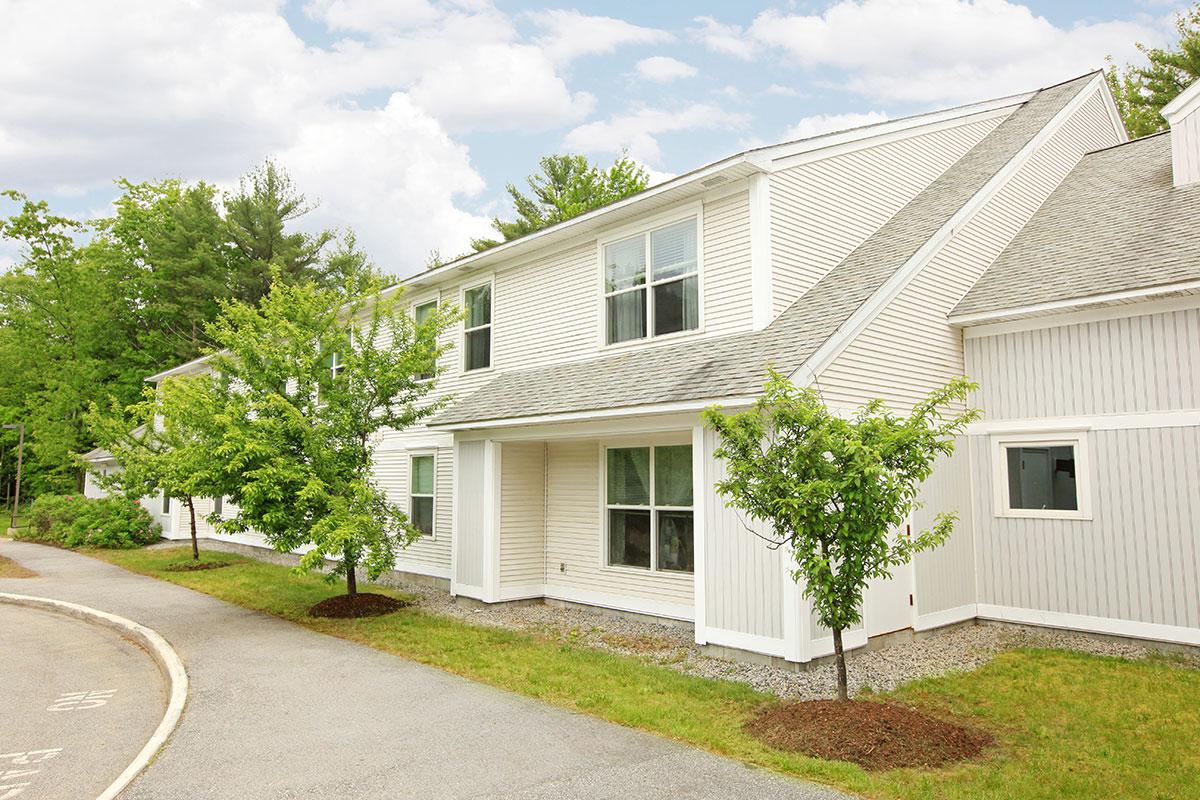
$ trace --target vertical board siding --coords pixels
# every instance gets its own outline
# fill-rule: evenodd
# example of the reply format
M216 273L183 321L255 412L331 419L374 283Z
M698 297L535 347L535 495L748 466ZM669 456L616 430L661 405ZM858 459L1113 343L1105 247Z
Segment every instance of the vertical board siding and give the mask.
M1179 186L1200 181L1200 111L1195 111L1171 127L1172 150L1174 182Z
M703 283L704 329L706 334L726 334L750 329L752 321L752 287L750 277L750 244L749 191L744 191L707 204L704 208L703 229Z
M600 483L601 444L597 441L551 441L546 446L546 500L545 557L547 594L553 595L555 587L665 602L688 606L694 605L694 580L692 575L657 573L627 568L611 568L603 565L604 522Z
M972 437L972 452L978 537L977 565L980 603L1187 627L1200 627L1200 547L1196 519L1200 517L1200 490L1195 480L1196 453L1200 453L1200 427L1098 430L1088 433L1093 520L1054 520L996 517L991 482L1004 476L992 476L992 444L986 436Z
M761 535L769 533L764 525L747 521L738 511L728 508L716 490L710 490L702 500L705 504L705 603L706 623L709 627L779 639L785 637L783 620L785 565L783 549L774 549L747 529L747 525ZM715 432L706 429L704 436L705 485L711 487L726 474L724 462L714 456L714 451L719 442Z
M482 587L485 579L484 559L486 554L484 538L485 514L492 512L484 507L485 443L481 440L460 442L458 446L459 463L455 473L458 480L458 503L455 536L457 549L455 581L468 586Z
M981 384L973 402L986 410L989 419L1011 419L1117 413L1131 413L1200 408L1200 308L1173 311L966 339L966 370Z
M907 285L819 376L818 383L827 403L852 407L879 396L897 409L906 410L934 388L965 372L961 332L947 323L947 315L1085 153L1118 142L1101 89L1093 93L969 221L962 225Z
M975 553L973 529L974 510L971 504L971 489L969 443L966 437L960 437L953 455L939 459L933 473L921 488L920 500L923 505L912 514L912 535L931 528L940 513L957 513L958 517L951 535L942 546L917 554L914 560L917 610L920 615L938 612L977 602L975 582Z
M539 586L543 583L545 558L544 517L545 495L545 445L541 442L510 442L502 444L500 544L500 574L501 588Z
M451 547L453 531L453 448L422 449L416 451L425 454L434 453L435 463L434 533L432 537L422 536L396 555L401 561L410 563L418 567L422 565L448 571L451 563ZM376 452L374 467L375 480L390 502L400 508L407 514L411 512L409 453L404 450L390 449Z
M985 136L1004 120L998 116L785 169L771 175L772 299L775 314L783 311Z

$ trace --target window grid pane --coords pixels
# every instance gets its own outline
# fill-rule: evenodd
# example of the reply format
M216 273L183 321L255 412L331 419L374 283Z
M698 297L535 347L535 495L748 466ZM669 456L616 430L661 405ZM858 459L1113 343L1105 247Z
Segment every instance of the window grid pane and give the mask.
M1006 460L1009 495L1009 508L1014 509L1072 511L1078 511L1078 490L1076 480L1076 465L1075 448L1071 445L1055 445L1037 446L1006 446Z
M608 505L633 506L650 506L650 448L612 448L607 451L607 501Z
M480 286L469 289L464 292L464 304L466 308L466 328L470 329L491 324L491 287L489 283Z
M648 569L651 567L651 512L646 510L609 509L609 563L613 565L636 567Z
M642 285L646 282L646 267L645 236L641 235L605 246L605 292L609 293Z
M465 367L467 371L486 368L490 366L490 346L491 342L490 327L486 327L477 330L469 331L465 334L465 345L464 349Z
M646 334L646 290L644 288L611 295L606 298L607 312L607 340L609 344L644 338Z
M698 328L698 282L696 276L690 277L655 285L653 289L654 295L654 335L658 336Z
M412 496L411 501L410 523L424 535L428 536L433 534L434 528L434 498L430 496Z
M697 267L696 220L691 219L651 232L650 237L650 246L653 281L658 281L695 272Z
M434 494L434 457L429 455L411 457L411 490L413 494L419 494L430 495Z

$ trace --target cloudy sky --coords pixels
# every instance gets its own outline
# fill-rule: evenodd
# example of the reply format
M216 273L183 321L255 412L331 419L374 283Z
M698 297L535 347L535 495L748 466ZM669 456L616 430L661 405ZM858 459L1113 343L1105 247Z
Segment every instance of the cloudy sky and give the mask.
M0 0L0 185L49 200L57 211L88 217L106 214L116 177L205 179L225 186L268 156L280 160L317 207L310 224L354 228L377 262L396 275L417 271L433 248L447 256L462 252L469 237L487 232L490 215L507 213L504 183L522 180L542 154L569 150L607 161L625 149L660 180L748 147L1049 85L1103 65L1106 54L1121 62L1139 60L1134 42L1170 42L1172 16L1182 3L1159 0L1040 0L1023 4L1006 0L845 0L817 2L571 2L551 5L483 0L211 0ZM0 268L13 263L14 251L0 242Z

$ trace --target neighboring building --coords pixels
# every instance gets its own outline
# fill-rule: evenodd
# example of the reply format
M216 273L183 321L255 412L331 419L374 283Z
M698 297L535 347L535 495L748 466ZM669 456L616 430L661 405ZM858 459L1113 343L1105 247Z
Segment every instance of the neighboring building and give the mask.
M1200 644L1200 544L1192 521L1200 496L1191 476L1200 446L1200 297L1185 296L1200 287L1199 192L1194 182L1200 139L1166 135L1124 145L1126 136L1102 75L1097 72L1041 91L759 149L725 159L588 214L415 276L402 284L415 315L434 302L466 308L437 388L455 401L422 428L385 435L377 453L377 480L429 532L400 555L398 569L444 580L452 593L492 603L537 597L691 621L697 641L802 662L830 653L833 645L789 575L788 556L749 534L712 488L724 469L697 413L713 403L734 411L755 400L769 365L819 389L830 405L847 410L878 396L900 411L952 377L967 373L983 384L977 399L987 414L927 485L913 528L952 508L962 519L950 541L867 591L863 625L845 636L850 648L881 634L985 617ZM1170 121L1179 130L1197 124L1195 86ZM204 369L202 359L151 378ZM1170 186L1171 142L1180 186Z

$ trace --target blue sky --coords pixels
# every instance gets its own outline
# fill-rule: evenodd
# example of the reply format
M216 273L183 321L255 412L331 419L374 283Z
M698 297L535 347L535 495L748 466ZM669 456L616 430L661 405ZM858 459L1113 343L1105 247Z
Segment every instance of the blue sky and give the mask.
M577 2L560 4L418 0L213 0L203 3L133 0L116 11L97 3L0 1L0 46L10 66L0 76L0 188L12 187L49 200L58 211L87 217L106 213L117 175L140 180L170 176L234 187L238 176L268 156L281 161L318 207L306 224L354 227L377 262L400 275L418 269L432 248L447 256L463 251L468 237L485 233L490 215L506 213L504 183L522 181L543 154L573 150L607 162L624 149L660 180L748 147L1049 85L1103 65L1106 54L1122 62L1139 58L1133 42L1167 43L1178 2L1012 2L1005 0L856 0L766 3ZM17 257L12 248L0 243L0 268Z

